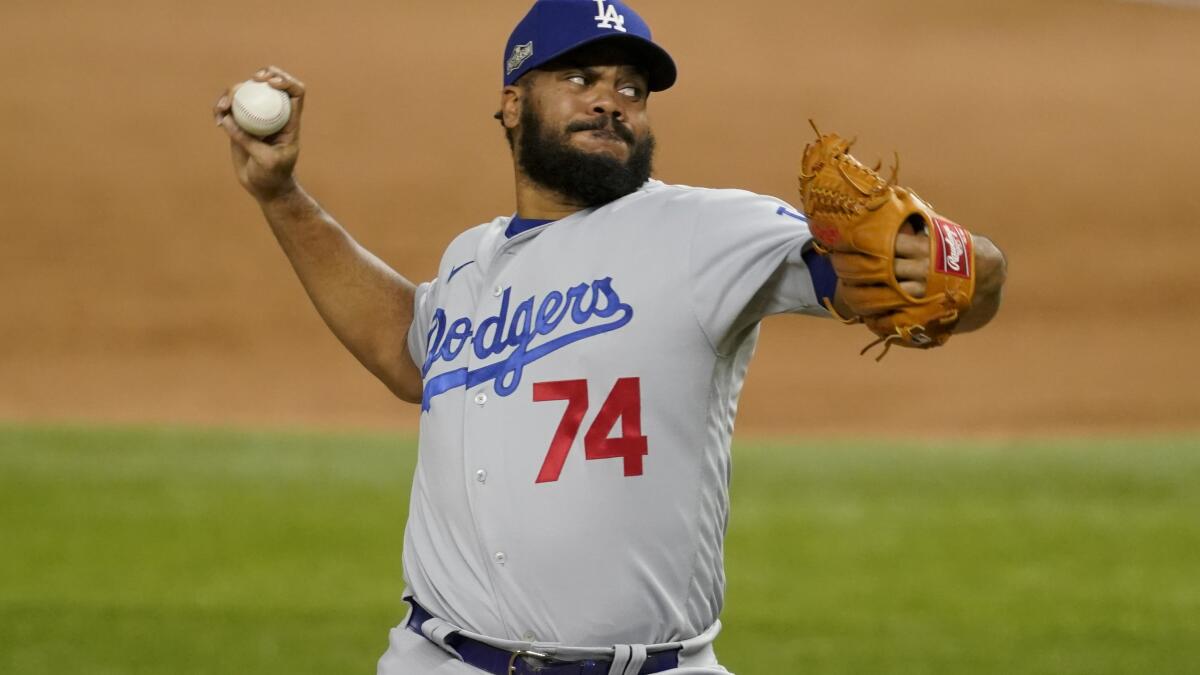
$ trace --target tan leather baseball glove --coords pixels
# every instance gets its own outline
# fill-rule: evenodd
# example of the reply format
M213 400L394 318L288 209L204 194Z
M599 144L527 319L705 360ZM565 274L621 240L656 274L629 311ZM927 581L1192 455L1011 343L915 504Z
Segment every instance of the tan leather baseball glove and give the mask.
M912 191L895 185L897 165L890 180L884 180L875 169L867 168L848 153L853 143L835 134L823 135L817 130L818 141L805 147L799 174L800 196L819 252L830 256L839 280L837 295L853 314L843 318L833 307L832 298L823 299L827 307L845 323L863 323L878 336L862 353L881 343L885 344L880 360L894 344L916 348L931 348L945 344L961 316L971 305L975 284L975 262L972 236L963 228L938 214ZM897 235L905 225L929 235L930 264L924 297L915 297L904 291L895 275L895 250Z

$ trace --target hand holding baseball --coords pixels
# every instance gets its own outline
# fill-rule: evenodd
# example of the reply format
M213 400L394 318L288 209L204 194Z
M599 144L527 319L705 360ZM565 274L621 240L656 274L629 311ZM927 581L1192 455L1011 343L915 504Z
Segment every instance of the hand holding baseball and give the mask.
M262 83L287 94L290 105L290 116L284 126L276 132L261 138L240 127L232 112L238 85L231 87L220 97L213 109L217 125L223 129L230 138L233 163L236 175L244 188L260 201L270 200L294 188L293 171L299 155L299 130L305 92L304 84L278 67L270 66L255 73L251 82Z

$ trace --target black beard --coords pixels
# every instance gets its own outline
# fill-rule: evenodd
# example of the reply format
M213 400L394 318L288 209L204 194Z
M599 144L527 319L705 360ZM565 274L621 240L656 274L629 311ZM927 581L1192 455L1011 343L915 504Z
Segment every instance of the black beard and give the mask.
M640 143L628 127L611 116L605 116L593 121L572 123L562 135L546 130L531 106L526 106L521 115L521 131L517 149L519 165L527 177L542 186L558 193L573 203L588 208L597 207L625 196L639 189L650 178L655 145L654 135L649 132ZM584 152L569 145L568 134L587 130L606 130L617 135L629 145L630 154L625 163L609 155Z

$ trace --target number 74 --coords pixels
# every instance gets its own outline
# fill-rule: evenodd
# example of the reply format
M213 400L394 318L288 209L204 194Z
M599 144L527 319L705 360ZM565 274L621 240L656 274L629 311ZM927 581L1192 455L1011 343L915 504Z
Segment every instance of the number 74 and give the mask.
M620 378L616 383L604 402L584 437L585 458L589 460L623 458L625 477L643 475L643 456L648 454L647 438L641 434L640 378ZM588 407L587 380L562 381L533 383L533 398L535 402L567 400L567 407L557 429L535 483L554 482L558 480L570 449L578 435L581 423ZM621 423L621 437L609 438L619 416Z

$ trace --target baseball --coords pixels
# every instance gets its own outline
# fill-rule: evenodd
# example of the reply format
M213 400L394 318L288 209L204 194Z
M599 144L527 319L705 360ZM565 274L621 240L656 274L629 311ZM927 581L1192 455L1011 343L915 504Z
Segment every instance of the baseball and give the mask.
M232 115L238 126L246 132L258 137L265 137L277 132L285 126L289 119L291 110L289 94L266 83L250 80L239 85L233 96Z

